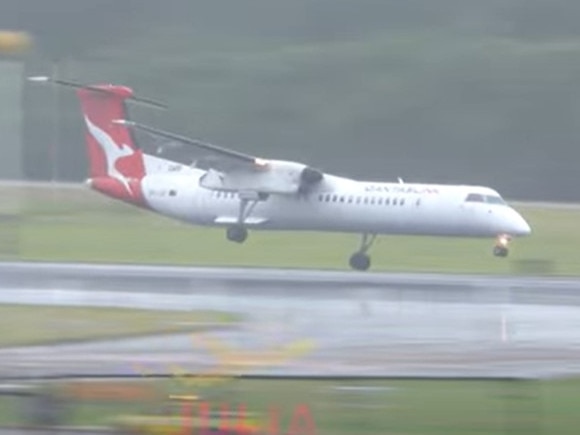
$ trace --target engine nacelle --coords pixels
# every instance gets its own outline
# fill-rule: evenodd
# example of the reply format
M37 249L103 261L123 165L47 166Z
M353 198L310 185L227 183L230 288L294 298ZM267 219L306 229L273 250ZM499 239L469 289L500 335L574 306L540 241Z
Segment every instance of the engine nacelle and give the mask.
M294 194L305 191L323 180L324 176L323 172L303 164L289 161L272 160L258 162L252 166L240 166L225 172L221 172L211 169L200 178L200 185L207 188L217 190L244 191L252 191L268 193L289 194Z

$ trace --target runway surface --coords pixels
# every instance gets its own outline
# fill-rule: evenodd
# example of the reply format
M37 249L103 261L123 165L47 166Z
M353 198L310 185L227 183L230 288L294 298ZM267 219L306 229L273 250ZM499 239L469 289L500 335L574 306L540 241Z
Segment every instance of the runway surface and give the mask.
M499 277L396 274L322 271L246 269L190 268L0 263L0 302L25 303L122 306L178 310L201 309L220 309L242 313L247 320L242 327L210 334L241 351L264 350L307 339L315 345L310 353L275 366L262 366L258 359L239 369L245 373L311 375L500 376L537 376L562 375L580 372L580 280L568 278ZM81 373L106 374L140 374L139 370L150 372L169 372L176 367L198 372L212 370L216 361L208 350L196 345L188 335L12 349L0 350L0 376Z

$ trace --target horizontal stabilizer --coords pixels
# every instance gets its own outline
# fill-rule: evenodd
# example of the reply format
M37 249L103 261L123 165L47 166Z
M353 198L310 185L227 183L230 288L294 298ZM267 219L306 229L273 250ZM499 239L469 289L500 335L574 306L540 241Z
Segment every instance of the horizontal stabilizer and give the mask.
M146 98L134 96L133 92L130 88L122 86L117 86L109 84L105 85L100 84L96 85L88 85L76 82L57 79L52 78L48 76L32 76L27 79L32 82L47 83L52 83L64 86L91 91L98 93L102 93L110 95L116 95L130 101L156 108L163 109L167 109L168 106L160 102Z
M238 223L238 216L220 216L214 219L214 224L227 225L233 225ZM244 225L249 226L255 226L260 225L265 223L269 220L265 218L253 217L249 216L244 221Z

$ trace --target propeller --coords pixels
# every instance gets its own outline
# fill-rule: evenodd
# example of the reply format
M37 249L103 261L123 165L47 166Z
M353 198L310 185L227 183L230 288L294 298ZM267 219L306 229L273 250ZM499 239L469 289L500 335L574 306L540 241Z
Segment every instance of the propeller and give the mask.
M307 167L302 170L301 176L301 184L306 186L310 186L320 182L324 178L324 174L320 171L311 167Z
M302 197L306 196L312 188L321 182L324 178L323 172L317 169L306 166L302 171L300 175L300 187L299 185L298 195Z

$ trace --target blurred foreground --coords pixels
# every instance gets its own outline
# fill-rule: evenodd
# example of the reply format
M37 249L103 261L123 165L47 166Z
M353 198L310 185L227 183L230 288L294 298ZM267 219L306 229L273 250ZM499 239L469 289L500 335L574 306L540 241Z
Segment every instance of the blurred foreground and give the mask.
M520 379L461 380L373 379L249 379L233 378L219 386L187 387L175 380L153 381L120 379L95 381L72 379L63 379L47 384L20 384L2 388L0 420L3 426L27 428L41 427L46 428L109 428L119 433L168 434L195 433L204 433L202 428L213 428L211 433L228 434L248 433L263 434L375 434L379 433L464 434L534 433L575 434L579 420L574 405L578 404L579 380L564 379L547 381Z

